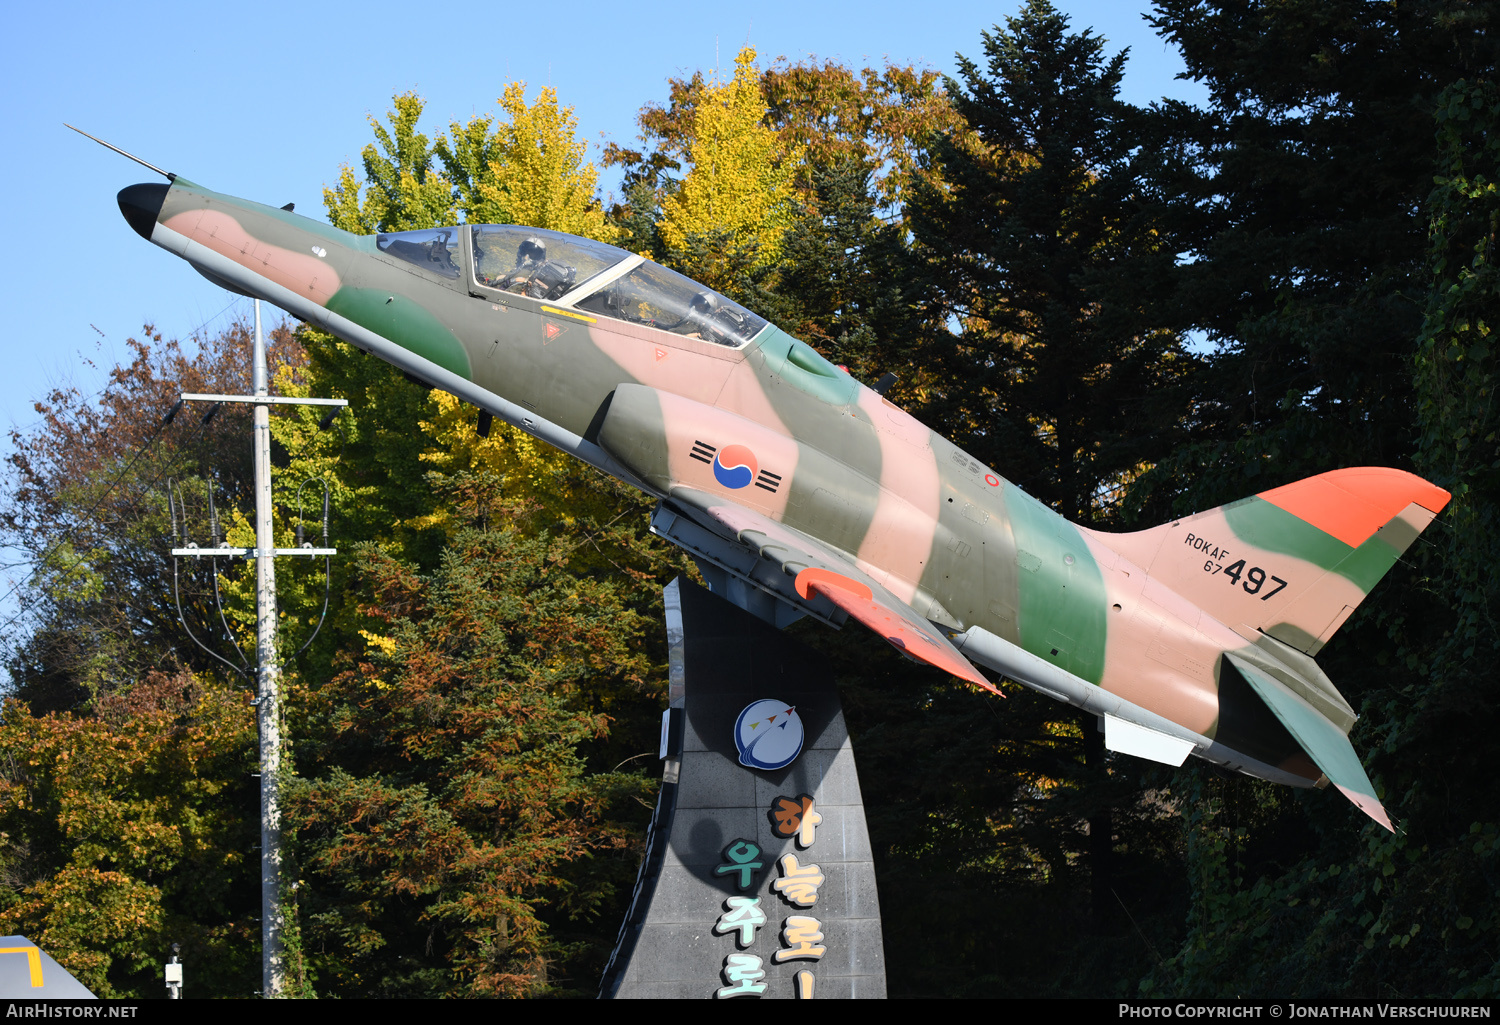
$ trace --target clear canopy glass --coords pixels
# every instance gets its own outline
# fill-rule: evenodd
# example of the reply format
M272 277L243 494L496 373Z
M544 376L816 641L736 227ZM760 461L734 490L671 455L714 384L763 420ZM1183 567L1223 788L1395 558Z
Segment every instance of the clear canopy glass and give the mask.
M766 321L716 292L659 265L647 261L575 302L576 308L600 315L649 326L683 336L736 347L750 341L766 326Z
M393 233L383 233L376 236L377 248L388 255L398 258L445 278L456 280L459 276L458 229L450 227Z
M596 315L634 323L735 348L748 342L766 326L766 321L716 292L674 272L621 249L606 244L553 231L506 225L477 225L470 228L475 261L474 278L476 284L574 307Z
M479 225L470 227L475 259L475 279L479 284L545 300L557 300L601 271L631 256L628 252L606 244L553 231L506 225Z

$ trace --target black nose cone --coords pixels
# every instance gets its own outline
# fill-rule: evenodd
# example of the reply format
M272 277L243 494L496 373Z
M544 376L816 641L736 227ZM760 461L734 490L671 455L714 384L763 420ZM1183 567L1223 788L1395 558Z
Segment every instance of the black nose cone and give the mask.
M131 227L145 239L150 240L170 185L146 183L129 186L118 193L117 200L122 214Z

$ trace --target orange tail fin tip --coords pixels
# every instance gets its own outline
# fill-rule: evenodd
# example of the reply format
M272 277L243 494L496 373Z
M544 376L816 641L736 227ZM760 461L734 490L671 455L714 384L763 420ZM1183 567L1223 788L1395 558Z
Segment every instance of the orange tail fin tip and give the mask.
M1358 547L1412 502L1434 513L1440 512L1451 498L1450 493L1411 473L1384 467L1357 467L1331 471L1260 493L1258 497L1311 524L1352 547Z

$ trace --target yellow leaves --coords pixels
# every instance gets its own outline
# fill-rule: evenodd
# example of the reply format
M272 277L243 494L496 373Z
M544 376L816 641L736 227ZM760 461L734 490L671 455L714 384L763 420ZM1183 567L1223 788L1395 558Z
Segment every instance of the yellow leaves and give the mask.
M398 641L394 638L360 629L358 633L366 642L370 649L388 658L394 657L399 646ZM371 677L368 681L368 685L375 690L384 691L390 688L390 683L382 677Z
M572 108L560 105L555 89L546 88L528 105L523 82L509 84L498 101L503 117L485 115L449 125L451 136L439 135L433 143L415 129L425 105L412 93L396 96L386 124L369 119L377 140L362 151L365 176L362 182L352 167L342 167L337 186L324 189L324 202L332 224L358 234L406 230L458 223L519 223L610 241L616 236L595 196L598 172L585 158L586 145L576 138L577 122Z
M609 242L616 234L595 198L597 174L594 164L583 161L587 146L576 138L577 123L572 106L560 106L554 88L543 89L533 104L526 104L524 82L510 83L497 101L507 118L497 126L491 151L495 156L485 164L485 177L477 183L477 201L467 211L470 222L513 223L561 231Z
M360 184L355 177L353 169L347 165L343 165L340 170L339 183L334 189L323 188L323 198L330 222L335 226L347 231L362 234L369 233L370 229L360 203Z
M1082 740L1082 730L1078 723L1071 718L1060 720L1053 720L1043 724L1043 731L1048 735L1055 737L1076 740Z
M360 199L361 185L347 164L341 170L339 184L335 189L324 188L324 201L333 225L358 234L405 230L457 223L453 182L432 167L429 140L415 129L425 104L414 92L393 97L394 110L387 113L388 129L372 115L369 119L380 147L370 143L361 151L369 188Z
M691 237L727 233L732 246L758 247L760 263L769 264L778 258L782 237L797 215L793 194L793 171L801 159L802 148L786 149L777 134L763 124L766 110L752 48L746 47L737 57L734 77L728 82L707 82L695 111L688 154L693 166L677 192L662 201L661 235L670 247L684 248Z
M571 458L548 445L496 420L487 439L477 434L477 418L472 407L444 391L432 392L438 415L418 424L433 443L419 457L440 473L451 477L474 473L495 480L499 497L544 509L550 521L571 524L579 511L594 509L602 499L598 491L587 486L588 479ZM444 506L414 525L453 527L451 506Z
M933 136L945 134L961 147L976 145L979 139L950 102L937 71L909 66L867 67L859 71L828 59L821 65L811 61L794 65L776 64L762 75L762 88L771 109L770 122L786 142L806 147L806 162L821 167L836 167L853 160L872 169L872 186L880 208L899 218L912 182L920 177L941 190L945 185L935 176L926 152ZM807 177L799 181L806 203L817 203Z
M387 656L393 655L398 646L398 642L393 638L375 634L369 631L361 629L358 632L371 648Z

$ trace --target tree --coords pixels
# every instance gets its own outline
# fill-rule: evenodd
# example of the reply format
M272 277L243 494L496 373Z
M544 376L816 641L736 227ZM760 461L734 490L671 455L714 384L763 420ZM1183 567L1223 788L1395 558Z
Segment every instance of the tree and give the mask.
M933 172L927 155L931 138L942 133L964 141L970 130L949 99L936 72L911 66L855 69L827 60L820 66L812 61L787 65L778 62L761 74L761 87L767 106L766 123L777 132L787 151L802 150L805 168L798 181L804 204L818 212L816 181L810 172L860 166L869 172L875 208L886 219L901 220L912 182Z
M369 233L493 219L611 239L613 233L594 198L594 166L580 163L585 149L574 137L576 124L571 107L559 107L555 91L547 89L527 107L522 83L514 83L500 100L506 119L478 116L431 141L416 129L424 104L413 94L395 96L386 127L371 119L377 141L364 148L365 181L345 167L338 187L324 192L331 223L346 230ZM342 504L351 536L386 539L396 553L431 568L443 541L444 507L425 479L433 463L451 458L412 443L412 425L430 422L454 438L452 419L462 407L405 381L397 371L322 332L304 328L302 336L309 353L308 386L323 394L338 394L350 399L353 409L336 436L313 431L314 417L288 418L279 425L278 439L310 467L331 469L351 501ZM490 471L518 479L570 473L567 456L513 435L510 428L501 424L487 450L525 458L526 465L489 466ZM469 431L465 445L480 440Z
M324 188L324 201L332 225L361 235L382 231L400 231L458 223L456 184L433 166L434 149L426 135L416 131L424 104L413 92L393 97L394 110L388 113L389 129L372 116L368 119L380 148L373 142L362 149L365 182L361 183L347 164L340 170L339 183L334 189ZM494 149L485 132L475 143L482 160ZM467 198L475 199L472 189Z
M1209 88L1208 110L1166 104L1152 121L1153 150L1174 156L1151 176L1152 185L1176 214L1185 259L1166 288L1180 305L1179 317L1217 345L1198 411L1198 445L1186 448L1155 475L1183 509L1208 507L1338 466L1369 464L1410 466L1413 416L1410 363L1421 322L1426 224L1422 206L1433 177L1432 112L1437 94L1456 74L1479 38L1471 25L1456 26L1435 15L1471 6L1430 2L1374 5L1348 0L1332 2L1205 4L1166 0L1152 22L1181 51L1191 77Z
M1105 61L1102 40L1090 33L1068 34L1066 18L1040 0L984 39L987 67L962 60L963 85L948 90L979 142L968 147L949 136L935 146L938 174L946 189L929 182L916 191L909 217L921 265L914 284L933 298L931 355L942 367L922 411L954 431L954 440L990 461L1032 494L1078 523L1109 523L1118 487L1171 450L1183 422L1187 397L1175 386L1194 365L1176 332L1158 322L1138 294L1140 282L1171 266L1176 254L1162 243L1148 205L1136 195L1130 165L1133 111L1116 98L1125 55Z
M448 134L432 140L416 129L426 104L414 93L396 95L385 126L372 116L369 121L377 139L362 150L364 181L360 181L351 167L342 167L337 187L323 190L331 224L361 234L455 224L462 220L474 223L517 223L612 241L613 232L596 197L597 173L591 163L584 162L585 144L576 139L576 118L571 107L559 106L556 90L548 87L528 106L523 82L508 84L498 102L505 116L498 123L493 115L476 115L466 124L451 122Z
M1067 19L1044 0L1033 0L1004 26L983 34L985 65L961 58L962 84L950 83L947 91L971 135L939 137L933 144L934 176L917 181L908 204L907 224L915 236L906 289L927 302L927 336L906 359L921 366L918 414L1069 520L1096 527L1118 524L1121 491L1182 438L1190 397L1183 386L1195 365L1170 323L1162 323L1138 289L1175 260L1134 181L1135 111L1117 98L1125 54L1106 60L1103 40L1089 32L1070 33ZM1104 936L1121 927L1115 872L1154 833L1156 816L1137 791L1119 787L1125 766L1111 766L1092 716L1077 723L1056 706L1030 695L1006 707L1017 738L988 757L998 778L1032 779L1031 785L988 791L990 822L1008 824L1002 835L1010 858L1025 863L1023 851L1042 851L1051 879L1071 874L1070 853L1085 851L1093 931ZM1045 823L1048 840L1014 824ZM1047 739L1045 752L1023 738Z
M243 324L216 335L199 338L194 356L147 328L144 341L130 340L131 363L115 368L97 399L71 389L57 389L36 406L41 421L30 431L13 431L0 524L9 546L27 554L30 570L19 589L23 628L6 655L14 693L27 699L36 712L83 707L108 694L125 691L150 669L170 673L187 666L216 676L223 670L187 633L225 645L205 567L181 566L185 627L174 602L167 481L177 479L189 508L178 511L198 543L208 542L210 493L228 523L233 509L251 502L248 407L228 405L208 423L201 422L204 411L183 410L169 425L163 419L183 391L244 394L249 386L249 337ZM287 332L272 332L269 359L288 379L296 375L302 352Z
M783 149L776 134L762 124L765 108L755 67L755 51L748 47L737 54L733 79L705 83L695 105L686 155L692 165L678 187L662 200L658 231L668 253L678 256L673 262L691 264L697 280L720 289L734 281L736 260L752 267L771 267L779 258L783 237L796 212L791 183L801 154Z
M886 371L899 368L909 384L909 344L925 326L904 272L908 255L905 233L899 225L885 222L876 215L878 202L869 165L852 155L844 163L812 168L812 198L801 206L801 215L786 235L781 258L768 287L757 289L748 297L750 303L789 332L814 346L859 379L872 384Z
M841 668L840 685L857 749L883 893L896 888L905 898L886 907L888 936L921 931L933 940L923 955L891 964L891 991L904 994L1077 992L1078 979L1058 969L1087 955L1092 968L1087 993L1128 994L1147 963L1135 933L1092 929L1086 900L1088 835L1080 821L1113 804L1119 842L1113 865L1136 920L1166 947L1180 920L1180 889L1171 879L1170 843L1178 827L1162 804L1130 801L1135 781L1123 775L1102 782L1081 763L1082 732L1054 703L1019 692L997 715L970 693L902 660L885 658L860 636L806 628L803 639L834 655ZM951 361L937 343L949 312L930 303L938 270L953 258L947 237L936 231L916 258L909 254L907 231L915 229L919 195L941 204L955 185L933 151L934 128L948 128L947 145L964 157L980 160L991 152L974 126L949 104L957 86L939 89L934 76L808 64L762 74L766 123L805 154L794 181L799 215L784 235L777 261L754 273L741 266L721 289L822 349L868 382L893 369L901 379L896 393L947 431L936 400L949 395L989 410L972 365ZM645 152L613 148L605 158L626 165L628 204L617 211L630 237L647 242L661 233L651 205L672 206L707 84L701 75L673 81L668 105L645 107L640 118ZM1104 237L1093 271L1099 276L1146 231ZM1129 326L1149 320L1137 302L1099 318L1130 343ZM708 260L662 245L681 271L702 279ZM963 223L984 200L975 192L952 201L951 218ZM993 968L998 950L1022 967L1012 977ZM1111 182L1102 185L1093 216L1104 217ZM1054 941L1042 955L1031 940L1043 934ZM1134 208L1118 215L1118 225L1144 216ZM920 923L900 910L905 904L923 909ZM1026 944L1006 945L1006 936L1028 936ZM1116 423L1100 411L1092 423Z
M289 717L300 777L289 804L299 871L298 915L311 972L319 993L359 995L378 977L383 994L526 994L558 991L564 974L603 960L604 939L563 940L602 905L617 913L635 867L624 847L647 807L625 799L650 788L638 774L614 775L610 767L631 762L655 734L665 646L640 624L659 619L660 586L686 564L649 537L643 499L594 470L502 424L481 439L473 410L444 392L423 390L344 344L305 328L309 362L304 388L351 399L336 431L319 432L308 414L280 418L274 428L294 470L331 477L336 534L375 544L364 572L348 576L320 657L290 683L296 696ZM405 211L402 226L418 226L413 209L471 219L504 218L607 238L571 116L549 89L529 108L518 84L501 99L509 120L478 118L431 143L415 129L421 102L404 96L366 154L367 180L347 179L326 196L332 221L353 231L389 230L394 224L373 218ZM449 207L428 198L440 184L449 190Z
M297 466L334 476L343 535L380 540L390 554L430 571L450 533L473 521L487 523L483 505L504 500L508 516L522 517L529 530L575 530L596 540L601 551L618 542L631 552L628 573L641 582L669 571L659 548L648 541L643 523L625 515L644 511L641 497L579 462L500 423L486 439L478 437L474 412L444 392L423 390L404 380L395 370L320 332L303 329L310 360L304 387L350 398L352 415L342 416L338 432L317 432L313 414L279 419L274 428ZM548 88L527 108L522 85L508 87L501 103L509 118L497 125L489 116L477 117L431 143L415 129L423 104L412 95L397 96L387 129L377 126L377 143L366 148L367 179L324 194L332 222L349 230L393 230L393 224L361 221L362 211L404 211L417 207L422 184L441 179L451 190L451 212L474 220L486 212L497 214L502 196L558 220L535 225L609 238L613 230L601 221L592 195L593 165L580 164L584 148L575 139L572 108L558 106L556 93Z
M525 104L524 83L510 83L499 102L509 120L501 123L491 144L476 148L485 154L482 168L473 166L471 159L461 159L464 144L489 127L490 118L476 118L462 130L454 123L452 145L440 137L437 150L459 183L466 220L484 223L513 223L555 230L610 242L614 235L597 197L597 174L592 164L583 162L586 145L576 138L576 120L572 107L559 107L555 89L545 88L531 107Z
M1492 547L1500 538L1500 523L1494 518L1500 507L1500 426L1493 400L1496 392L1496 354L1490 337L1500 325L1500 268L1495 267L1495 230L1500 221L1500 137L1493 132L1500 115L1500 89L1494 80L1457 80L1440 95L1435 112L1441 172L1426 205L1430 218L1432 283L1416 360L1419 421L1423 429L1418 458L1424 470L1455 495L1443 547L1458 618L1451 639L1451 663L1469 683L1480 683L1471 673L1500 643L1495 591L1484 569L1490 557L1471 548L1474 541Z
M1496 545L1494 362L1487 339L1500 307L1492 256L1497 207L1492 183L1500 167L1494 133L1500 102L1492 78L1457 81L1441 92L1434 107L1439 175L1426 203L1430 226L1429 290L1415 364L1414 395L1422 433L1414 456L1427 475L1455 493L1446 524L1396 583L1415 599L1402 608L1390 588L1383 591L1387 609L1368 612L1357 657L1363 679L1362 711L1374 725L1369 764L1402 831L1397 835L1322 822L1326 815L1290 802L1248 818L1239 828L1238 852L1213 841L1224 823L1204 813L1192 833L1193 861L1214 891L1198 898L1187 943L1154 981L1186 992L1218 990L1227 983L1245 992L1493 997L1500 989L1491 946L1497 927L1495 873L1500 861L1500 826L1493 813L1492 765L1497 752L1490 724L1500 704L1489 664L1497 647L1490 586L1483 569ZM1318 832L1297 831L1303 849L1279 852L1273 838L1306 816Z
M558 942L544 924L592 914L617 880L584 864L593 854L624 850L630 834L607 813L621 796L648 793L652 785L637 775L587 771L581 749L606 734L608 718L581 700L608 686L642 690L655 668L641 650L641 635L656 626L634 606L630 580L572 565L588 548L575 539L529 536L508 527L456 533L435 574L422 576L369 547L365 567L374 588L367 648L327 686L297 691L298 717L305 723L298 750L305 777L289 800L288 819L300 837L304 934L323 995L539 995L591 980L563 978L563 969L579 949Z
M1179 510L1213 504L1333 467L1376 463L1417 468L1456 493L1451 509L1318 659L1363 715L1353 737L1401 832L1390 836L1335 804L1193 774L1187 778L1188 864L1195 891L1183 947L1147 980L1155 992L1407 997L1493 994L1494 867L1497 848L1489 772L1496 752L1484 726L1496 707L1491 675L1477 667L1495 641L1483 618L1489 587L1478 575L1494 539L1486 327L1494 318L1488 258L1494 215L1486 184L1494 173L1493 4L1188 4L1159 4L1157 27L1181 46L1191 74L1211 88L1210 110L1166 110L1162 150L1190 156L1161 187L1187 207L1195 260L1179 268L1183 306L1219 342L1200 411L1204 442L1163 461L1147 482L1173 495Z
M761 122L777 134L782 153L803 155L792 180L805 206L814 200L813 168L833 169L852 163L868 167L878 208L886 218L900 218L906 192L915 176L932 172L927 165L927 142L937 132L965 133L965 125L949 102L937 72L912 66L854 69L832 61L789 64L780 59L758 75L764 110ZM605 148L604 165L624 167L627 202L613 213L619 222L653 211L680 186L683 165L691 164L699 109L711 85L700 71L688 79L670 79L667 104L647 103L638 116L640 150L609 143ZM637 204L635 185L645 185L646 203Z
M22 703L9 699L0 722L0 929L29 937L102 998L159 996L160 964L170 942L181 942L194 961L193 986L201 996L250 996L258 980L255 872L256 798L252 782L254 717L242 693L219 684L201 683L185 671L169 675L150 671L126 692L101 696L92 714L57 712L36 716Z
M864 173L870 180L859 188L874 195L873 209L885 220L900 220L909 184L918 173L927 173L925 143L936 130L964 131L934 72L896 66L858 71L833 62L776 63L758 75L760 113L750 89L735 84L753 72L753 50L738 58L736 78L729 83L711 82L699 71L689 78L670 80L667 104L647 103L638 115L640 149L608 144L603 164L624 168L624 200L610 212L627 247L649 253L774 318L798 316L769 293L783 291L772 240L804 234L808 226L799 221L840 216L819 207L833 177ZM717 139L729 128L746 151L728 182L700 173L696 198L678 196L702 156L717 168L703 133L712 124ZM740 209L772 211L767 232L758 213L734 231L701 215L685 228L680 222L689 202L703 209L716 202ZM730 97L739 113L728 119ZM704 111L711 94L718 104Z

